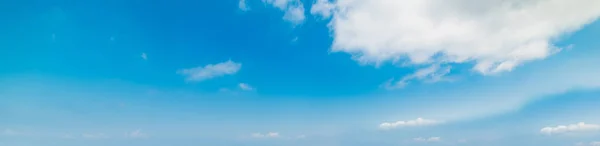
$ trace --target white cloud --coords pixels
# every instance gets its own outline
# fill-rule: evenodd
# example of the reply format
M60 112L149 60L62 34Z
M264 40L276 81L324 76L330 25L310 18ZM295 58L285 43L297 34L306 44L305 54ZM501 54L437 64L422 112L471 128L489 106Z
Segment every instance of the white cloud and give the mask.
M108 136L102 133L86 133L82 134L83 139L84 138L91 139L103 139L108 138Z
M247 6L246 0L240 0L238 4L238 7L243 11L247 11L251 9Z
M254 133L250 135L254 138L276 138L280 137L279 133L275 132L270 132L268 133L263 134L259 133Z
M312 7L310 11L312 15L322 16L322 18L327 18L331 17L333 9L335 8L335 5L330 2L327 0L316 0Z
M379 127L386 130L392 129L400 127L409 127L424 126L428 126L435 125L443 123L442 121L431 120L429 119L418 118L414 120L403 121L399 121L387 123L387 122L380 124Z
M432 65L428 67L417 70L415 73L405 76L400 80L391 79L387 81L384 85L385 89L396 89L405 87L410 81L414 80L418 80L423 81L428 83L432 83L440 81L449 80L444 78L446 74L450 73L451 69L451 67L450 66L446 66L442 67L441 66L436 64L437 65Z
M441 141L441 138L439 137L435 137L425 138L420 137L416 138L413 138L414 141L421 142L436 142Z
M146 138L149 136L145 133L141 132L141 130L139 129L134 131L133 131L126 134L127 137L134 138Z
M585 25L594 21L600 16L599 0L488 0L484 1L460 0L340 0L330 3L324 0L319 0L312 6L311 13L325 17L332 16L330 27L333 33L334 41L332 47L332 52L346 52L352 54L354 59L362 63L377 64L388 61L422 65L471 62L475 63L472 69L483 74L488 74L509 71L526 62L545 58L561 49L552 44L557 38L565 34L579 30Z
M239 85L238 85L240 89L246 91L251 91L255 89L249 85L245 83L239 83Z
M600 146L600 141L596 141L594 142L590 142L590 145L593 146Z
M177 71L177 73L186 76L186 80L189 81L201 81L209 79L226 75L231 75L237 73L240 69L242 65L239 63L234 62L230 60L228 60L228 61L216 64L210 64L203 67L202 66L193 68L185 69L181 69Z
M285 12L283 19L293 23L294 24L300 24L305 20L305 16L304 14L305 10L303 4L300 0L262 0L264 3L269 4Z
M147 59L147 54L146 53L142 53L141 56L142 59L147 60L148 58Z
M541 133L544 134L549 135L567 133L572 133L589 132L593 132L600 131L600 125L588 124L583 123L585 122L580 122L580 123L568 125L561 125L554 127L545 127L540 130Z

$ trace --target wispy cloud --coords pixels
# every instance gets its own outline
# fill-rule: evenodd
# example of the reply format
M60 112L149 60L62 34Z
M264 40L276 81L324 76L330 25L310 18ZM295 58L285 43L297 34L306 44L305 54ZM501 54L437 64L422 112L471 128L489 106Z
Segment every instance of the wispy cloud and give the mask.
M146 53L143 53L142 52L141 57L143 60L147 60L148 58Z
M553 127L545 127L540 130L541 133L544 134L549 135L567 133L571 133L590 132L596 132L600 131L600 125L590 124L586 124L583 122L579 122L581 123L566 125L561 125Z
M149 136L145 133L144 133L139 129L134 131L133 131L126 134L126 137L133 138L146 138Z
M442 66L435 64L437 65L432 65L426 68L418 69L415 73L405 76L400 80L396 80L392 79L387 81L384 85L384 88L389 89L387 90L403 88L407 85L412 81L416 80L421 81L427 83L433 83L441 81L450 81L450 79L444 77L451 71L451 67L449 66L442 67Z
M231 75L237 73L240 69L242 65L242 64L234 62L230 60L228 60L228 61L220 63L215 64L211 64L203 66L185 69L181 69L176 72L186 77L186 81L201 81L209 79L226 75Z
M392 129L400 127L409 127L428 126L435 125L443 123L443 121L432 120L428 119L418 118L414 120L402 121L390 122L386 122L379 125L380 128L386 130Z
M238 85L240 89L246 91L251 91L255 89L251 86L245 83L239 83Z
M280 134L277 132L269 132L264 134L260 133L253 133L252 132L251 137L256 138L276 138L280 137Z
M414 141L421 142L436 142L441 141L441 138L439 137L433 137L425 138L420 137L416 138L413 138Z
M305 10L303 4L300 0L262 0L264 3L269 4L285 12L283 19L293 23L294 24L301 24L305 19Z
M243 11L247 11L250 10L249 6L247 4L246 0L240 0L238 3L238 5L239 9Z

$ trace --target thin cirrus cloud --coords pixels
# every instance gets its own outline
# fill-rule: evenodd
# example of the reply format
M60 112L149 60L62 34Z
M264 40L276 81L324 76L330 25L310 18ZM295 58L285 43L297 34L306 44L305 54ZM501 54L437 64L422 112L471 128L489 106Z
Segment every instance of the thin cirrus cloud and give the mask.
M389 122L380 123L379 128L386 130L388 130L403 127L410 127L429 126L441 124L444 122L442 121L432 120L430 119L418 118L414 120L403 121Z
M254 90L254 87L250 86L249 84L243 83L239 83L238 85L240 89L246 91L250 91Z
M277 132L269 132L264 134L260 133L252 133L251 136L253 138L276 138L280 137L280 134Z
M580 122L576 124L564 125L560 125L552 127L545 127L540 130L541 133L547 135L552 135L569 133L573 133L592 132L596 132L600 131L600 125L590 124L585 124L584 122Z
M184 76L186 81L195 82L202 81L213 78L227 75L231 75L237 73L240 69L242 65L241 63L237 63L230 60L228 60L228 61L215 64L208 64L208 65L191 68L178 70L177 73Z
M433 137L425 138L420 137L416 138L413 138L414 141L421 142L436 142L441 141L441 138L439 137Z
M417 70L415 73L405 76L399 80L391 79L387 81L384 85L384 88L389 89L397 89L402 88L408 85L410 81L415 81L415 80L424 82L431 83L442 81L450 81L451 79L446 78L445 75L451 72L451 67L449 66L431 65L429 67Z
M312 5L311 14L328 18L330 28L334 40L331 48L332 52L343 52L352 54L354 59L361 63L378 65L384 62L389 62L423 66L441 64L474 63L471 69L484 75L510 71L516 67L530 61L543 59L562 50L553 44L556 39L565 34L576 31L599 18L600 11L597 7L600 1L594 0L548 0L544 1L526 0L453 1L423 0L418 1L404 0L339 0L335 1L319 0ZM392 85L401 86L404 82L398 81Z

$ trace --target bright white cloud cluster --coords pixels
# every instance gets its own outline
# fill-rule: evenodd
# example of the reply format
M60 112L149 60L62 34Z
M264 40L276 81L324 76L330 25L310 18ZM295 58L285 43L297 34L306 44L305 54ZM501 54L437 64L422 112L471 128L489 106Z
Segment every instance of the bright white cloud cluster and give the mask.
M238 85L240 89L246 91L251 91L255 89L251 86L245 83L239 83Z
M421 142L434 142L441 141L441 138L439 137L435 137L425 138L420 137L416 138L413 138L414 141Z
M178 70L177 73L186 76L186 80L189 81L201 81L209 79L226 75L229 75L237 73L240 69L242 65L239 63L234 62L230 60L228 60L228 61L216 64L210 64L203 67L198 67Z
M264 3L269 4L285 12L283 19L291 22L295 24L299 24L303 22L305 19L305 10L303 4L300 0L262 0L263 2Z
M524 62L546 58L561 49L551 43L562 35L581 29L585 25L594 21L600 16L600 1L596 0L448 0L339 0L333 1L319 0L312 6L311 13L325 17L332 17L330 25L334 39L332 51L345 52L352 54L354 59L362 63L377 64L388 61L422 65L471 62L475 63L473 69L483 74L488 74L509 71Z
M409 127L424 126L428 126L435 125L443 123L442 121L430 120L428 119L418 118L414 120L402 121L400 121L388 123L383 123L378 126L382 129L388 130L400 127Z
M561 125L554 127L545 127L540 130L541 133L544 134L549 135L565 133L572 133L585 132L589 132L600 131L600 125L588 124L583 123L585 122L580 122L580 123L568 125Z
M275 138L280 137L279 133L275 132L270 132L268 133L263 134L259 133L254 133L250 135L254 138Z

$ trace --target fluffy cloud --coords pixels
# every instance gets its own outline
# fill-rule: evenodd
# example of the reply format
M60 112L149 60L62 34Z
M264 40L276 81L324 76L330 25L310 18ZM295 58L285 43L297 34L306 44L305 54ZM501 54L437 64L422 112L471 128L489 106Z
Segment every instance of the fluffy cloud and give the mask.
M201 81L209 79L226 75L231 75L237 73L240 69L242 65L239 63L234 62L230 60L228 60L228 61L216 64L210 64L203 67L202 66L193 68L185 69L181 69L177 71L177 73L186 76L186 80L189 81Z
M399 127L409 127L424 126L428 126L435 125L443 123L442 121L430 120L428 119L418 118L414 120L402 121L400 121L388 123L383 123L378 126L382 129L383 129L387 130L392 129Z
M246 91L251 91L255 89L249 85L245 83L239 83L238 85L240 89Z
M434 142L441 141L441 138L439 137L435 137L425 138L420 137L416 138L413 138L414 141L421 142Z
M279 133L275 132L270 132L268 133L263 134L259 133L254 133L250 135L254 138L276 138L280 137Z
M294 24L299 24L303 22L305 18L305 14L304 16L305 10L303 4L300 0L262 0L264 3L269 4L285 12L283 19L291 22Z
M339 0L332 2L325 0L318 0L311 9L311 13L325 17L331 17L330 24L334 39L331 51L338 52L346 52L352 54L354 59L362 63L377 64L388 61L416 65L423 65L474 62L473 70L487 74L509 71L526 62L545 58L561 50L551 42L564 34L579 30L585 25L594 21L600 16L599 1L593 0L452 0Z
M327 18L331 17L332 13L332 11L335 7L335 5L334 5L327 0L316 0L312 7L310 11L312 15L322 16L322 18Z
M580 122L580 123L568 125L561 125L554 127L545 127L540 130L541 133L544 134L549 135L566 133L570 133L589 132L600 131L600 125L588 124L583 123L585 122Z

